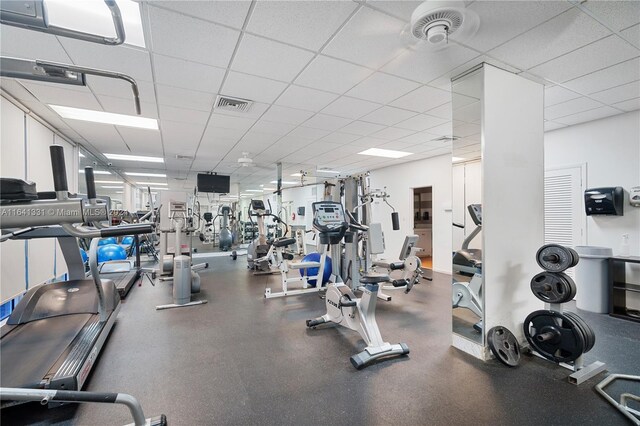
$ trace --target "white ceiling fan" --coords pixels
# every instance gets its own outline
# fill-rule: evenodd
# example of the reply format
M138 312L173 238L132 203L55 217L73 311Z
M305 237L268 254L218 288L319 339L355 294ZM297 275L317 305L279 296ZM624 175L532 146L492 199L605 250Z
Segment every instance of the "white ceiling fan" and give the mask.
M258 164L254 162L254 160L250 157L250 153L248 152L242 152L242 156L239 158L237 160L238 165L243 168L256 168L268 170L274 170L274 168L263 165Z

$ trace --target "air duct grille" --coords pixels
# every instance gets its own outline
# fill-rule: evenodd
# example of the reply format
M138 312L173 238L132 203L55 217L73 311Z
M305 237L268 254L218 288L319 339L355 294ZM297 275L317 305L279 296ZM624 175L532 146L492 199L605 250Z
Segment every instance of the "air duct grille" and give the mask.
M248 112L253 104L253 102L249 100L229 97L223 96L218 96L215 108L225 110L239 112Z

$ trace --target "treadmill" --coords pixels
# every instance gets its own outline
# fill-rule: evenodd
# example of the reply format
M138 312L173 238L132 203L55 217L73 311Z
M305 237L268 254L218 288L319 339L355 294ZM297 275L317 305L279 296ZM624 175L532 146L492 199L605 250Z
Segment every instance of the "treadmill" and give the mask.
M481 249L475 249L469 248L470 242L479 234L482 229L482 209L481 204L471 204L467 206L469 214L476 227L464 240L461 249L454 253L452 263L453 272L472 277L476 274L482 274L482 253ZM453 223L454 227L464 228L464 225Z
M140 277L141 276L139 236L135 234L134 239L134 243L136 255L133 265L130 259L108 261L104 262L99 265L99 273L114 282L120 298L121 300L125 298L131 288Z
M5 388L31 388L81 390L113 326L120 307L120 301L113 281L100 279L97 260L98 238L153 232L153 224L139 224L105 228L89 227L81 224L98 224L109 219L107 204L96 198L92 167L84 168L87 184L88 200L68 197L63 148L59 144L50 147L56 199L35 191L35 184L15 179L2 179L2 199L0 209L2 236L0 240L39 238L57 238L68 266L68 281L40 285L30 288L22 298L4 326L0 328L0 352L2 356L0 367L0 387ZM76 238L92 238L89 255L92 278L86 278ZM24 212L34 212L25 216Z

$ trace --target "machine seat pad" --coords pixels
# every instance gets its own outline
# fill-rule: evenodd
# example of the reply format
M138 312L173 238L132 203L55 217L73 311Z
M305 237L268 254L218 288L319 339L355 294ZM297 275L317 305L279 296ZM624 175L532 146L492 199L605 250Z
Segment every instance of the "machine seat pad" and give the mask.
M293 238L278 238L280 239L273 240L272 245L275 247L285 247L295 243L297 239Z
M6 202L29 201L38 199L36 184L33 182L12 178L0 178L0 202L4 203Z
M365 284L375 284L379 283L388 282L390 281L390 278L388 274L375 274L372 273L365 275L360 278L360 283Z

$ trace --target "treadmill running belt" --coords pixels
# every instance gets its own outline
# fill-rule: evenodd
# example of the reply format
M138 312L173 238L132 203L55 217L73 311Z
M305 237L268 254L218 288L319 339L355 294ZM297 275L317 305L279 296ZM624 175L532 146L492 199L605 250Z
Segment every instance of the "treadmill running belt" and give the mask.
M3 337L0 343L1 362L0 367L0 381L2 387L41 387L40 382L60 356L71 343L92 316L91 314L76 314L48 318L27 323L17 327Z
M130 289L140 276L140 270L135 268L127 272L115 273L110 273L105 275L115 283L118 292L121 299L125 298Z

